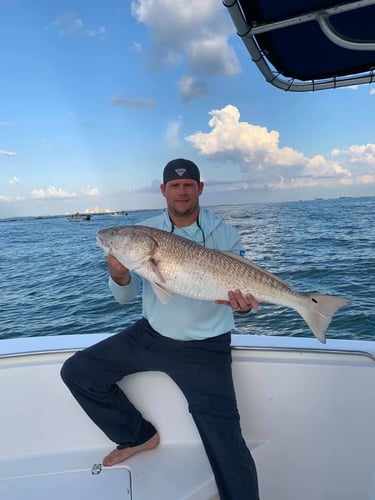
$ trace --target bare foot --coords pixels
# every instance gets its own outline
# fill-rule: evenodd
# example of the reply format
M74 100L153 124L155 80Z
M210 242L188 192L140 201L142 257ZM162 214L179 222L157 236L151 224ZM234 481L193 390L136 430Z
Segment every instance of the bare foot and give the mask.
M103 459L103 466L109 467L122 462L126 460L137 453L155 448L160 442L160 437L158 431L157 433L144 443L133 447L129 447L121 449L116 448Z

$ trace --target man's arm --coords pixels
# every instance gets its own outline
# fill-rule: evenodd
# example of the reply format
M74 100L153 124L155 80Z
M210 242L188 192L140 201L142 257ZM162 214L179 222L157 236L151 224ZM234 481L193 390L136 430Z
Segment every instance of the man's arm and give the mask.
M129 270L118 261L114 256L109 254L107 257L107 262L109 273L113 281L120 286L124 286L129 284L131 280L131 276Z
M133 274L112 255L107 255L107 263L110 276L109 281L109 287L116 300L121 304L125 304L134 298L138 293L140 286L141 279L138 276Z

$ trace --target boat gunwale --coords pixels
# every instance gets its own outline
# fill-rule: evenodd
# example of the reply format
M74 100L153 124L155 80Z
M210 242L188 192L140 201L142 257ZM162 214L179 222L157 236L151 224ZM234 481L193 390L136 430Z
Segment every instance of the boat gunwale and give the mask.
M289 353L318 354L356 356L368 358L375 363L375 342L369 341L346 340L336 339L327 341L328 345L312 347L311 338L294 338L266 337L249 335L247 338L243 335L234 334L232 337L232 350L237 351L270 352ZM49 345L45 347L35 349L30 347L23 350L19 349L6 352L0 352L0 359L37 355L67 353L73 353L95 343L95 338L93 343L87 342L93 336L89 334L83 334L79 340L87 340L83 344L80 342L73 346L68 346L56 347ZM55 344L54 339L67 340L70 335L55 337L48 337L48 344ZM11 344L23 344L21 337L17 339L11 339ZM41 337L24 338L33 344L32 339L40 339ZM363 343L367 348L361 349L354 345L359 343L362 347ZM112 335L99 335L102 340ZM8 339L0 340L0 348L2 343ZM254 339L256 339L259 345L254 345ZM293 345L293 340L297 342L300 345ZM374 349L370 349L370 343L374 345ZM281 345L284 341L290 345ZM266 339L268 340L263 345L262 342ZM264 345L267 343L271 345Z

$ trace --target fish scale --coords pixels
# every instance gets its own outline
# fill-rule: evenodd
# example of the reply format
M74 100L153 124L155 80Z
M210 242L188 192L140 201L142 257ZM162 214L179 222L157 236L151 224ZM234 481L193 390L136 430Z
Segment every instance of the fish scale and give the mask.
M279 288L281 298L286 293L297 295L285 284L281 283L278 279L256 269L249 260L239 259L234 255L229 255L216 250L204 248L194 242L179 236L175 236L165 233L172 238L167 238L161 243L159 239L159 247L156 253L156 260L160 260L159 266L160 272L174 292L180 294L181 284L183 280L186 288L187 278L192 282L190 288L194 297L203 300L228 300L228 290L240 289L245 293L252 293L259 302L266 301L270 295L268 291L272 288L272 296L276 296ZM203 289L197 286L200 281L205 285ZM184 262L187 267L182 269ZM284 301L279 305L286 305ZM196 279L198 284L193 285ZM205 268L202 274L202 267Z
M173 293L194 299L207 301L228 300L228 291L239 289L245 295L250 292L259 303L266 302L291 308L299 313L319 340L324 343L326 332L333 316L337 310L351 303L349 299L335 296L309 293L300 293L291 289L288 284L275 275L257 266L249 260L239 256L218 250L206 248L192 241L169 232L146 226L122 226L100 230L97 235L97 243L104 250L115 257L127 268L150 282L155 293L162 303L167 303Z

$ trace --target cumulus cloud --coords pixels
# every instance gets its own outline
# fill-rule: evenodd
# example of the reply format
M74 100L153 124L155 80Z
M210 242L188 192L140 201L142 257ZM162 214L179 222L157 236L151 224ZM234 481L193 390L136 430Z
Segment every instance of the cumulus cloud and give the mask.
M228 45L227 37L218 35L213 35L208 38L202 39L192 40L190 44L189 61L190 68L193 74L199 74L203 76L230 76L238 73L240 69L238 61L232 47ZM221 57L217 57L219 53Z
M53 186L49 186L48 188L44 189L35 189L30 193L34 199L44 200L59 199L72 199L77 198L77 194L74 192L70 193L60 188L57 188Z
M208 132L199 131L185 138L202 154L221 164L231 164L239 167L241 174L241 189L253 188L260 189L285 189L305 187L331 186L370 183L375 182L375 145L353 146L344 151L337 149L332 150L331 158L320 155L309 157L290 146L280 146L279 131L272 130L240 120L240 111L234 106L228 105L221 109L211 111L208 126L212 129Z
M368 144L364 145L353 145L347 150L342 150L341 153L349 157L349 161L352 163L359 163L374 167L375 165L375 144Z
M18 184L20 181L20 179L18 177L14 176L9 180L9 184L14 185Z
M94 29L89 29L85 28L82 20L76 16L76 13L72 10L66 10L64 13L58 16L52 21L51 26L57 29L59 36L63 37L80 36L91 38L97 37L104 38L106 32L106 28L102 26L98 27Z
M126 98L118 95L112 97L112 104L116 106L121 106L142 109L155 107L156 102L152 99Z
M216 0L207 0L203 2L196 0L189 2L182 0L132 0L131 7L133 16L141 23L148 27L152 38L151 60L155 69L183 64L187 66L188 74L183 78L222 76L230 76L240 72L240 64L234 51L228 42L229 36L234 33L234 29L220 2ZM186 93L186 85L189 81L182 79L179 85L183 99L189 94L191 99L202 95L202 86L197 93Z
M375 144L366 144L364 145L353 145L346 149L333 149L330 154L336 159L349 167L357 184L368 184L375 183Z

